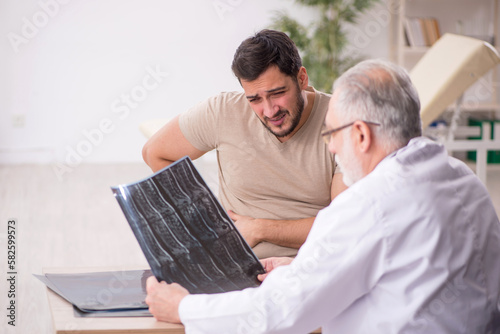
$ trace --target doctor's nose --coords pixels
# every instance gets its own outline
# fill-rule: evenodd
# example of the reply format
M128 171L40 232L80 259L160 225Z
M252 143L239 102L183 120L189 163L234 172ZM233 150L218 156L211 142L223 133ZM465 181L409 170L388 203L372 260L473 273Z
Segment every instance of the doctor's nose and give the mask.
M335 154L337 153L336 148L336 147L332 138L330 137L329 136L328 146L327 144L328 149L331 153Z

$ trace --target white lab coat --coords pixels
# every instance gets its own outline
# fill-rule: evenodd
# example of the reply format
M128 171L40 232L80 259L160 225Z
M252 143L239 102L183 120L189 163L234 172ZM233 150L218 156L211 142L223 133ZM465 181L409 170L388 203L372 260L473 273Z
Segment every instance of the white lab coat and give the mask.
M405 147L385 158L374 171L341 194L330 205L318 214L306 242L291 265L275 269L259 288L214 295L192 295L185 297L178 308L187 333L307 333L321 326L323 333L484 333L500 326L493 318L499 319L500 263L500 225L486 189L465 164L448 156L443 147L425 138L415 138Z

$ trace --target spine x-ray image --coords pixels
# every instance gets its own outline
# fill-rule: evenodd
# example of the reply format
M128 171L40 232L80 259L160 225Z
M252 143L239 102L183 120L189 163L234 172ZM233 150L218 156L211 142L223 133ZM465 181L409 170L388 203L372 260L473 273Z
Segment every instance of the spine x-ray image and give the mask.
M240 234L223 208L204 181L189 158L185 157L142 181L126 185L112 187L113 192L121 207L142 249L154 275L159 279L169 283L176 282L182 285L191 293L216 293L242 289L259 285L256 275L265 272L256 256Z

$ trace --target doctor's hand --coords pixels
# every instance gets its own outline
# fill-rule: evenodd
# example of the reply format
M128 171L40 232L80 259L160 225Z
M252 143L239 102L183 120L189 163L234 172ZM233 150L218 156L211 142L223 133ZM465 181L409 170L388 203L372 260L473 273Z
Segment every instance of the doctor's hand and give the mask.
M286 265L290 264L293 260L293 258L285 257L272 257L260 260L266 272L265 274L261 274L257 276L257 277L259 281L263 281L271 271L280 266Z
M251 217L239 215L228 209L228 215L233 221L238 230L243 237L249 245L252 248L262 241L258 237L258 231L259 225L256 221L256 219Z
M149 305L149 310L158 321L161 321L173 323L181 323L178 311L179 305L182 299L190 293L187 290L177 283L168 284L164 281L158 282L154 275L147 279L146 285L147 295L145 302Z

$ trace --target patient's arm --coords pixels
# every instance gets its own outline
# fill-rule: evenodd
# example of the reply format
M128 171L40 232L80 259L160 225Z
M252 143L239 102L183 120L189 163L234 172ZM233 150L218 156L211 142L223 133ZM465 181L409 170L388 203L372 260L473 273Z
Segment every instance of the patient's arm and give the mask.
M142 152L143 158L150 168L155 172L165 167L187 155L193 160L198 158L206 153L197 149L185 138L180 129L179 124L179 115L165 125L148 140L144 146Z

